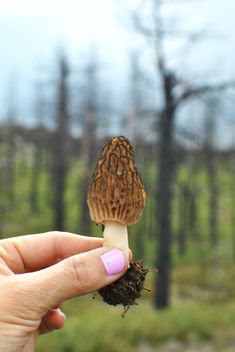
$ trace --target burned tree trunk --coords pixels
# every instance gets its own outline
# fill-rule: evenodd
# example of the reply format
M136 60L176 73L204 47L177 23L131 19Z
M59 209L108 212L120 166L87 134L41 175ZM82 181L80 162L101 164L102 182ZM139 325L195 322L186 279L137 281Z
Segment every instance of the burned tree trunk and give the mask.
M40 185L43 168L44 167L43 160L45 148L48 141L47 138L48 132L45 127L44 120L45 122L45 106L46 106L44 97L43 92L43 87L41 83L38 83L36 86L35 97L36 95L35 108L35 114L37 125L34 131L33 140L33 144L34 149L31 173L31 177L29 195L30 208L32 213L37 213L39 210L39 201Z
M87 193L92 165L95 161L96 141L97 113L98 113L97 100L97 92L98 88L97 83L97 71L98 67L96 62L91 62L88 66L86 72L86 81L84 89L84 93L83 100L84 98L83 114L82 112L83 120L83 133L81 143L81 154L82 168L81 179L79 183L79 189L80 197L81 201L79 211L80 218L79 227L79 231L83 231L83 233L88 234L90 233L91 224L88 206L87 203Z
M170 283L171 261L171 243L172 239L171 218L171 187L173 172L173 152L172 147L173 141L174 123L175 111L173 94L174 78L170 73L164 76L165 109L161 116L160 125L160 145L159 166L158 193L157 205L158 203L157 213L159 224L159 242L156 265L158 270L158 273L156 283L156 293L154 298L154 302L157 308L164 308L169 305L170 293Z
M69 128L68 98L68 84L67 80L69 71L67 62L63 56L60 60L59 72L60 76L58 94L57 110L56 123L56 128L53 139L52 152L52 167L53 197L53 205L54 221L54 225L57 230L64 230L65 226L65 193L66 179L68 171L68 150Z
M187 82L180 71L173 69L169 59L168 50L166 50L166 37L169 27L164 19L161 12L162 1L151 1L151 7L146 6L141 8L137 7L133 14L133 19L137 30L148 40L155 52L155 60L156 69L162 83L161 95L163 99L162 113L160 119L160 147L159 164L158 191L158 197L156 201L157 206L156 208L159 226L159 239L156 265L158 269L158 273L155 285L154 305L158 308L163 308L169 306L170 290L171 252L171 242L172 238L171 229L171 187L174 168L173 165L172 149L174 130L174 125L176 113L176 109L184 102L195 96L199 96L223 91L229 87L234 86L234 81L222 82L216 85L205 84L200 86L191 82ZM192 44L192 37L195 37L195 34L187 36L188 43ZM169 32L174 34L171 28Z

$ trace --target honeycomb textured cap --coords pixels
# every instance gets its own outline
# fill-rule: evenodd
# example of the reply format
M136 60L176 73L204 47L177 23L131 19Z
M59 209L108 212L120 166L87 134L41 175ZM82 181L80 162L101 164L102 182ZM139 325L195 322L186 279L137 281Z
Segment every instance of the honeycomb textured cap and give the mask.
M90 212L91 219L98 224L105 224L106 222L115 221L125 225L130 225L136 223L142 214L146 201L146 192L140 175L135 165L135 157L133 148L128 139L123 136L118 136L111 139L108 143L104 145L96 165L88 190L87 202Z

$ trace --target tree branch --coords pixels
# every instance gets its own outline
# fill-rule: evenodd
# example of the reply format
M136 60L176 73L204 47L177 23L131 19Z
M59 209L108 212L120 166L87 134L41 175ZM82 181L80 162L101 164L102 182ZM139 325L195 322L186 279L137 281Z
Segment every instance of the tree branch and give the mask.
M183 101L184 101L192 97L199 96L203 94L212 93L217 93L225 90L231 88L235 88L235 81L227 81L229 82L224 82L219 84L213 85L206 85L198 87L189 87L175 99L175 106L176 106Z

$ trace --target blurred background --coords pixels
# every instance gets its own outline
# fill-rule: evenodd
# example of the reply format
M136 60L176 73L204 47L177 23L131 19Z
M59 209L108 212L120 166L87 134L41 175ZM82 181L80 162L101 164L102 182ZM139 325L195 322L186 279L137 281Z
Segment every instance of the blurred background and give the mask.
M129 229L130 245L136 259L140 259L151 269L145 284L152 292L144 291L138 305L131 308L125 318L121 318L122 308L106 306L98 295L78 298L66 303L63 308L68 318L64 329L41 338L37 351L80 352L118 351L143 352L165 351L169 352L196 351L235 351L235 174L235 75L234 54L235 50L234 19L235 4L233 0L114 0L92 1L0 0L0 234L1 238L54 230L63 230L87 235L102 236L101 228L92 224L86 202L87 187L101 147L110 138L119 134L127 136L135 147L137 165L147 190L147 205L141 220Z

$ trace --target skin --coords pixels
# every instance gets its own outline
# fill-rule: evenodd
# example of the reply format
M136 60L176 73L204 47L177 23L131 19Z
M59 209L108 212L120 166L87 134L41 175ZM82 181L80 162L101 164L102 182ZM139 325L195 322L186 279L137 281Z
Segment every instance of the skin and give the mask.
M69 233L51 232L41 234L16 237L0 241L0 352L30 352L34 350L37 339L40 334L62 328L65 322L65 317L59 308L64 301L73 297L90 293L110 284L122 276L128 267L128 262L122 273L112 276L108 276L102 263L100 256L109 250L109 246L103 247L103 239L81 236Z

